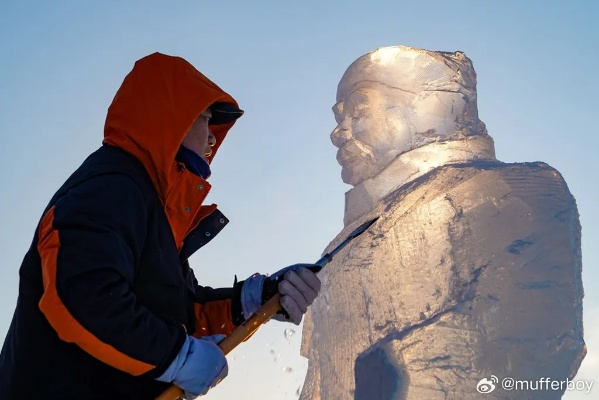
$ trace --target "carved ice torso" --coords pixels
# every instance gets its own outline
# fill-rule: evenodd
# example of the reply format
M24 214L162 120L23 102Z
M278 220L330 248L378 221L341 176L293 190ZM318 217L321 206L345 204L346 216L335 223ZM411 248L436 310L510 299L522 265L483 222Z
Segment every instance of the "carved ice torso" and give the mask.
M310 360L301 400L478 399L477 381L491 375L529 379L548 376L557 379L572 378L585 353L582 331L580 231L576 206L560 174L543 163L507 164L496 162L471 162L440 167L388 194L373 209L347 226L330 245L328 251L338 244L359 224L376 216L381 217L367 232L352 241L320 274L323 284L322 293L312 306L306 318L301 352ZM508 398L503 390L484 395L486 399ZM529 398L530 392L509 392L509 398Z

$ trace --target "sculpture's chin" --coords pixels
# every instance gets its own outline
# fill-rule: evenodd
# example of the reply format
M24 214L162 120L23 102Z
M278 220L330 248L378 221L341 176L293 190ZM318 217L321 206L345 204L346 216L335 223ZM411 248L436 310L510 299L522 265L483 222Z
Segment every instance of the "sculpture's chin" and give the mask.
M355 164L342 166L342 170L341 175L343 182L350 185L355 186L359 184L372 177L370 169L364 163L360 163L360 162Z

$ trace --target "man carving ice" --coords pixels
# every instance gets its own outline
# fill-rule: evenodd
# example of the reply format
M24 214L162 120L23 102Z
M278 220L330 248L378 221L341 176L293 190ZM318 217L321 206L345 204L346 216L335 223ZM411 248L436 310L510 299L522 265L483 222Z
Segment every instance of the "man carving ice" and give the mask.
M344 228L325 252L343 240L354 227L380 214L380 218L367 233L355 239L321 272L322 292L306 318L301 352L310 360L302 395L302 400L480 399L477 383L498 376L498 386L485 395L485 399L560 398L564 390L506 391L499 386L503 377L532 381L546 376L559 381L573 378L586 352L582 334L582 300L580 226L575 202L559 172L542 162L509 164L495 160L493 140L478 117L476 97L476 75L470 60L462 53L433 52L401 46L378 49L357 59L347 70L338 86L337 102L333 109L338 124L331 136L342 171L343 181L354 187L346 193Z

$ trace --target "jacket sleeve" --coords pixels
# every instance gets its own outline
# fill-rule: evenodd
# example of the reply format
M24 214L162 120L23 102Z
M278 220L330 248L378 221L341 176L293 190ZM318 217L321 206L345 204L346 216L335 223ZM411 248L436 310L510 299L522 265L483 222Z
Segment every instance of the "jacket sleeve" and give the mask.
M184 327L167 323L139 304L132 289L135 272L145 241L147 212L143 194L135 182L124 175L106 174L86 181L72 188L45 213L38 228L38 249L42 268L44 291L38 306L61 340L75 344L92 356L113 367L135 376L147 373L151 378L161 375L177 354L186 337Z
M229 288L219 288L215 289L207 286L198 285L197 279L193 276L195 287L196 299L194 306L195 328L193 336L196 337L218 334L223 334L228 335L238 326L244 322L244 319L241 304L241 288L244 281L234 283L233 287ZM193 270L190 270L193 275Z

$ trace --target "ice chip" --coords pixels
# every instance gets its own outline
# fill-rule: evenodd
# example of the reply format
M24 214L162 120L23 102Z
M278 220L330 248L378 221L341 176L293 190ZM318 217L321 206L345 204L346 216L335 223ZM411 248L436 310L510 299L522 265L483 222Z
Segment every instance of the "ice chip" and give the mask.
M292 329L289 328L285 329L284 334L285 337L288 341L289 342L292 336L294 336L296 332Z

